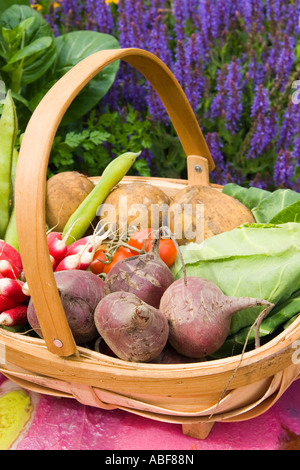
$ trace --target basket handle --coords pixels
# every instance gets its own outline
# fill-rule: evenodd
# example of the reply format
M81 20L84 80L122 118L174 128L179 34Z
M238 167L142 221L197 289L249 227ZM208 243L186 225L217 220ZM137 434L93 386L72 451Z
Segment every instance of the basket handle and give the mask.
M156 90L168 113L180 140L186 155L198 155L207 159L210 171L215 167L199 125L187 99L176 79L165 64L153 54L144 50L133 48L125 49L105 50L92 54L80 62L62 77L49 91L38 105L29 122L22 141L17 168L15 202L18 239L25 274L39 321L44 340L49 351L60 356L69 356L77 353L76 345L65 315L56 285L50 260L45 229L45 203L47 170L50 152L57 129L69 105L84 86L99 72L106 66L117 60L122 59L140 71Z

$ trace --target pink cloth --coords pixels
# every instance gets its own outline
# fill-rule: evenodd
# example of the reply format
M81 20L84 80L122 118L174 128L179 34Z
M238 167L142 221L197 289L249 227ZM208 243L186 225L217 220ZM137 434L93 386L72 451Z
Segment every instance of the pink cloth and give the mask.
M160 422L144 418L120 410L106 411L82 405L71 399L62 399L39 395L37 399L33 418L15 447L18 450L228 450L278 450L286 436L286 428L300 436L300 379L291 386L274 406L263 415L245 422L227 423L216 423L208 436L204 441L183 435L180 425Z

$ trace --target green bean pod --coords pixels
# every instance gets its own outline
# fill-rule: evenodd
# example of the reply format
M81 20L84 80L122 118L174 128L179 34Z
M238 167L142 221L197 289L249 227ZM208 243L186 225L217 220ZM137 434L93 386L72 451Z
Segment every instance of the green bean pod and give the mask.
M70 244L74 239L78 240L82 237L90 226L96 215L98 209L114 186L119 183L129 170L141 152L135 153L131 152L127 152L117 157L109 163L103 172L101 177L94 189L93 189L79 206L69 219L63 230L63 236L69 233L67 244Z
M0 121L0 238L3 239L9 222L11 207L11 177L12 159L17 132L17 126L18 128L16 111L10 90L9 90L6 97Z
M16 149L14 149L12 158L11 177L11 208L12 206L9 222L7 226L5 234L4 241L14 247L19 252L19 247L17 233L14 202L15 185L15 181L17 164L19 153Z

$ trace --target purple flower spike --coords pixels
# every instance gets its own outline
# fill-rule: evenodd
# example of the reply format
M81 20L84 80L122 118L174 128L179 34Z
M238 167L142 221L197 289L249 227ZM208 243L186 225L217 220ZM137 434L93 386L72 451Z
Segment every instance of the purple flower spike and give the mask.
M212 101L210 110L207 117L209 117L212 119L219 117L224 116L226 103L226 97L225 84L228 73L228 67L226 63L218 72L216 89L217 93Z
M269 91L260 84L255 90L256 93L254 99L251 110L251 117L255 124L254 131L247 156L251 158L255 158L261 155L275 137L277 132L277 116L274 109L270 109Z
M253 103L251 110L251 117L253 117L261 113L264 114L268 113L270 104L269 98L269 94L268 89L264 88L262 84L258 85L255 90L255 95Z
M228 69L228 73L224 87L227 94L226 111L226 126L229 131L235 134L238 130L243 108L242 105L242 95L243 81L242 76L239 65L234 59L229 65Z
M211 177L215 182L215 183L223 185L227 183L226 172L227 174L227 165L225 164L224 157L222 153L222 143L218 134L214 132L215 133L208 133L206 136L206 141L211 153L213 160L215 164L215 169L211 173Z
M290 189L294 188L294 183L293 185L292 179L294 175L294 169L292 161L291 154L288 150L280 149L277 159L274 166L274 183L277 187L290 188Z

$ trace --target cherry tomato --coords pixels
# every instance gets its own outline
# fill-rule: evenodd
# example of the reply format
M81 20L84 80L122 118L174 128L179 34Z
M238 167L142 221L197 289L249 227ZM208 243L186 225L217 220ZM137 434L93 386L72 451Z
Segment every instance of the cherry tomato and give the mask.
M152 246L153 240L155 236L155 232L150 228L146 228L148 229L143 229L134 233L130 239L129 238L128 244L133 247L140 249L142 249L145 241L148 238L145 245L145 251L148 252ZM161 258L167 265L169 268L175 262L177 255L177 251L176 247L174 243L171 239L166 239L162 238L159 243L159 254ZM150 232L154 232L151 235ZM134 253L134 250L131 251Z
M141 248L142 250L145 241L149 236L149 235L152 230L151 228L145 228L147 229L142 229L135 232L130 238L128 242L129 245L140 250ZM136 251L132 250L133 253L138 254Z
M119 247L113 256L112 260L110 263L106 264L104 264L103 272L107 274L114 265L119 261L123 259L125 259L134 255L131 250L125 247Z
M93 260L90 265L90 269L94 274L98 274L103 273L104 267L106 266L105 262L107 261L107 257L106 256L105 251L100 249L96 251L94 256Z

